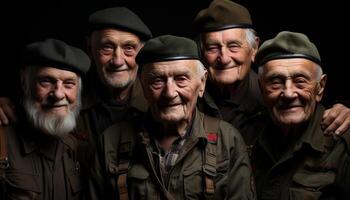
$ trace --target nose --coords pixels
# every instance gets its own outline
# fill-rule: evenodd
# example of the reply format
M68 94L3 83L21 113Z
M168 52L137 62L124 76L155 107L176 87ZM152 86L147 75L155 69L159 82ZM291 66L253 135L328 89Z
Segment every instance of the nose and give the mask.
M166 84L166 86L164 90L163 95L164 96L169 99L174 99L177 95L177 87L173 80L169 79Z
M56 101L61 100L65 97L65 95L63 83L59 82L57 82L54 86L50 94L50 97L54 100Z
M224 65L228 64L231 60L230 55L229 57L229 53L226 47L222 47L220 53L219 58L218 56L218 61Z
M121 66L125 64L124 55L121 49L122 48L116 48L110 61L111 64L117 66Z
M292 99L297 97L297 94L295 90L295 87L291 80L287 80L285 84L285 86L283 90L281 95L285 98Z

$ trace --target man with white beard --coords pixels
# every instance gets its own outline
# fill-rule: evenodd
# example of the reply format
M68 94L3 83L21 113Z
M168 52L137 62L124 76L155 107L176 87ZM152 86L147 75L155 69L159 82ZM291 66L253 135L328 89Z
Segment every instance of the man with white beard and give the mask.
M11 126L0 127L0 199L57 199L61 200L70 199L81 199L80 171L77 159L77 143L75 139L70 133L74 130L81 105L81 76L86 73L90 65L90 61L88 57L82 50L68 45L60 40L48 39L41 42L37 42L27 45L25 49L24 66L21 70L21 81L23 89L22 96L22 104L23 108L19 108L18 113L19 120Z

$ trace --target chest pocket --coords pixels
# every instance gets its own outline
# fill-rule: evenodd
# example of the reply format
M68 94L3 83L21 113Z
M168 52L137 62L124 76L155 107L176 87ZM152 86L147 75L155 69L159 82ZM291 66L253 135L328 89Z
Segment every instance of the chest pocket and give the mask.
M184 195L186 199L204 199L203 195L199 197L194 195L202 195L203 193L203 182L205 179L203 180L204 175L203 172L201 165L194 165L193 167L188 169L184 170L183 174L184 188Z
M293 177L293 185L290 189L289 191L290 199L292 200L303 199L307 199L314 200L321 198L323 192L326 188L334 183L335 179L336 176L334 172L330 171L324 172L313 172L305 170L301 170L296 173Z
M80 170L80 166L78 162L76 162L74 167L72 167L69 171L68 177L69 181L69 184L71 188L72 192L72 194L78 194L81 190L81 181Z
M7 173L6 177L8 186L7 191L8 199L23 199L34 200L39 199L41 191L40 189L39 182L40 176L35 174L26 173L20 172L16 170L9 170L5 173Z
M128 185L129 189L130 199L141 199L139 200L146 199L158 199L160 198L156 196L159 192L151 182L150 183L149 173L145 168L143 165L137 164L133 164L129 170L127 175L128 177Z

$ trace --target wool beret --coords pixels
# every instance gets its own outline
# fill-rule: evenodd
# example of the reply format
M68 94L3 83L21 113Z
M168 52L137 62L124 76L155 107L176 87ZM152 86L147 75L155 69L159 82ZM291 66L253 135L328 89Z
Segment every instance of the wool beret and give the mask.
M42 66L46 66L72 71L81 75L85 74L88 70L90 66L90 60L88 56L85 52L78 48L69 45L62 41L50 38L44 41L37 42L31 43L26 46L24 50L24 65Z
M90 32L101 29L108 28L112 28L121 29L135 34L145 40L152 38L152 34L148 27L144 23L134 12L125 7L112 7L114 8L109 8L97 11L93 13L89 16L88 23Z
M196 31L201 32L205 32L218 31L226 29L235 28L252 28L252 22L250 14L248 10L243 6L229 0L213 0L209 7L200 11L195 18L194 24Z
M257 53L255 62L259 65L262 65L271 60L277 59L296 58L303 58L308 59L318 64L321 64L321 59L318 51L316 46L311 42L307 36L301 33L285 31L281 31L283 32L278 33L276 37L266 41L262 44Z
M141 49L136 57L136 62L141 66L145 64L150 63L163 61L182 60L193 59L200 60L196 43L192 40L184 37L180 37L171 35L164 35L152 39L146 42L144 46Z

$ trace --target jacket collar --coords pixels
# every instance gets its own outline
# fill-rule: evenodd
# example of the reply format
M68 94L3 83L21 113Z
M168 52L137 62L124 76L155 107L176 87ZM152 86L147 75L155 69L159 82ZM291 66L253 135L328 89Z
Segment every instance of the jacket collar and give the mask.
M323 114L325 110L323 106L319 104L320 105L317 105L316 109L307 127L301 136L299 144L309 144L313 149L321 152L325 152L326 151L326 147L329 145L327 141L329 141L329 137L332 137L330 136L325 136L321 128L321 122Z
M237 110L250 113L255 111L256 107L262 105L261 93L259 87L258 78L256 73L252 71L250 71L248 75L242 82L240 88L237 92L231 94L230 98L223 101L227 101L231 103L236 106L237 106ZM212 97L216 96L211 92L209 91L215 91L215 86L211 85L209 80L207 83L208 84L207 88L209 88L205 91L203 99L208 106L212 109L219 111L219 109L215 102L214 98Z
M34 152L35 151L39 151L44 155L49 158L53 160L55 159L56 149L51 149L51 147L60 145L60 143L64 143L64 150L72 149L72 150L76 148L76 144L74 139L71 139L75 136L70 135L70 134L61 138L57 138L42 137L35 135L31 135L31 137L27 136L24 136L23 131L20 136L20 144L21 144L25 154L30 154ZM37 133L37 131L33 129L28 129L24 132L28 133L33 134Z
M196 107L194 113L194 114L191 122L188 127L187 133L186 134L189 139L195 140L198 138L200 144L205 146L207 143L207 139L205 131L203 126L203 122L204 114L200 112ZM149 111L147 114L146 112L143 122L143 130L145 130L140 133L142 139L141 139L144 144L149 145L150 143L150 139L152 132L156 131L156 126L157 128L156 121L155 123Z
M86 80L89 82L84 82L84 86L85 90L83 90L83 105L84 109L87 109L100 103L104 103L111 100L109 93L101 82L97 74L95 67L91 69L87 75ZM137 77L135 81L131 87L131 94L129 98L130 103L131 107L133 107L140 111L145 112L147 111L148 105L147 107L147 102L144 96L144 95L139 78Z

